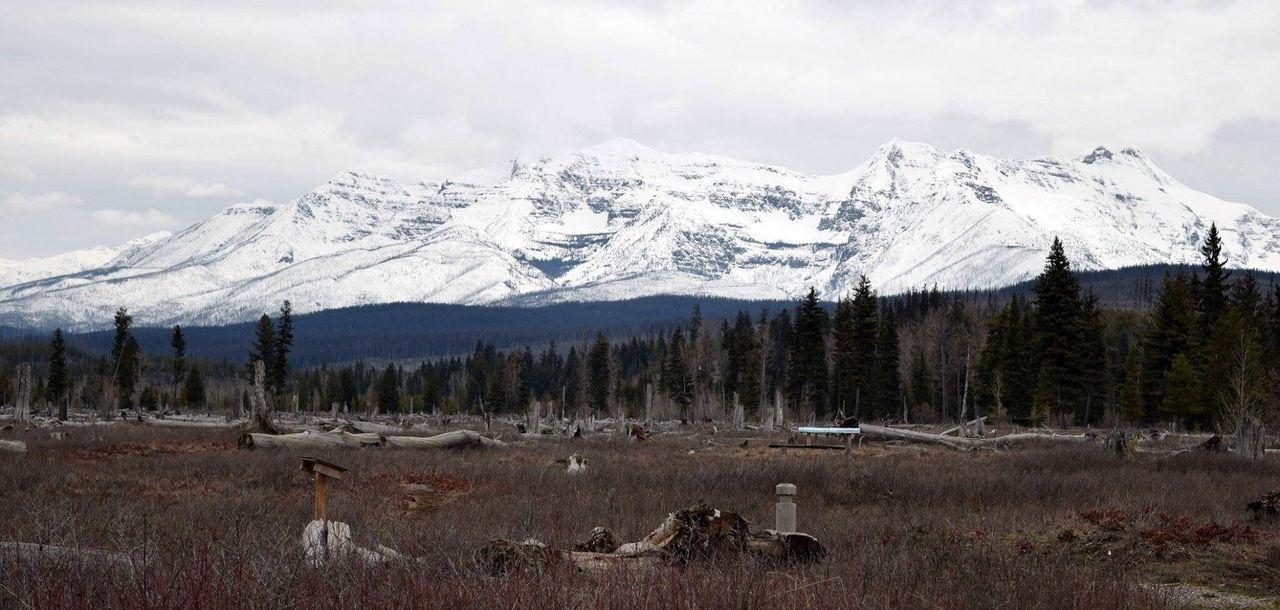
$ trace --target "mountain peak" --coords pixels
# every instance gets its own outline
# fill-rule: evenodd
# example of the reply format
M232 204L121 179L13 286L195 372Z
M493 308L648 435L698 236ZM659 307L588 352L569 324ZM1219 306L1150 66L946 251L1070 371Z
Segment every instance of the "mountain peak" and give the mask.
M582 149L579 154L600 157L633 157L646 156L659 152L630 138L620 137L615 137L599 144Z

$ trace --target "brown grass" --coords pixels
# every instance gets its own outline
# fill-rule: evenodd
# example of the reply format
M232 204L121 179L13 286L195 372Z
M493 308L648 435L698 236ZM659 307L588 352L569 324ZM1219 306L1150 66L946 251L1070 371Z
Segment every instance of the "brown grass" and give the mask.
M330 517L351 524L358 545L383 544L426 560L416 565L303 567L299 536L312 511L311 482L297 470L297 454L231 449L234 434L121 426L73 431L61 442L38 432L6 434L29 442L27 455L0 455L0 540L78 545L131 553L138 567L135 579L78 566L33 565L0 555L0 599L9 607L592 607L1149 608L1170 603L1139 583L1178 580L1256 594L1280 590L1280 524L1251 521L1244 503L1280 485L1280 461L1247 462L1220 455L1192 454L1120 462L1096 448L1027 449L999 454L865 447L852 453L784 454L719 438L723 447L668 437L641 446L606 439L541 443L502 451L421 452L382 450L322 452L319 456L351 468L351 478L330 487ZM822 564L786 569L745 560L592 578L566 571L492 578L471 559L476 548L490 538L536 539L567 549L601 524L622 540L640 540L669 512L702 500L763 524L772 523L773 486L781 481L798 485L799 528L820 538L831 554ZM588 473L570 478L554 460L575 451L589 458Z

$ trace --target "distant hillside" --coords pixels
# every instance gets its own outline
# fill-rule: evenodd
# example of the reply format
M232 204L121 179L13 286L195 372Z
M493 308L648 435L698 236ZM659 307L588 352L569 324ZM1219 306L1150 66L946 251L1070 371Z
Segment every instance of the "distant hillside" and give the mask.
M763 307L775 312L795 304L789 301L757 301L685 296L658 296L619 301L555 304L539 307L476 306L404 303L343 308L296 316L295 362L300 366L364 359L415 359L468 353L479 339L503 347L544 344L553 340L566 345L600 329L610 336L667 332L676 325L686 324L694 304L698 304L707 323L713 325L745 308L755 317ZM1080 273L1084 287L1096 293L1105 308L1139 310L1149 307L1158 291L1162 275L1180 269L1192 271L1195 267L1162 265ZM253 323L186 328L188 353L197 358L239 360L247 355L253 332ZM1015 293L1031 294L1033 280L998 290L940 294L947 298L962 298L999 304ZM168 352L169 328L139 327L135 332L146 353ZM102 331L69 335L70 344L104 352L110 348L111 333ZM0 327L0 342L44 341L48 331ZM1266 292L1280 280L1280 273L1253 272ZM1235 270L1232 277L1238 277L1245 272Z

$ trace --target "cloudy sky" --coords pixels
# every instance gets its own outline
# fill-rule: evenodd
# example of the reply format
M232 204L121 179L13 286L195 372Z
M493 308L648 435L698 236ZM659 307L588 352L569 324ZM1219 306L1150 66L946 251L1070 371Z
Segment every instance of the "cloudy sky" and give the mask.
M179 2L0 0L0 257L18 258L101 244L113 245L153 231L180 228L236 201L291 199L343 170L359 169L417 181L439 179L527 154L557 153L623 135L662 150L712 152L825 174L849 170L894 136L1002 156L1079 155L1097 145L1142 147L1168 172L1196 188L1280 214L1280 1L1075 0L1047 2L945 0L667 1L663 0L499 2L480 0L383 2Z

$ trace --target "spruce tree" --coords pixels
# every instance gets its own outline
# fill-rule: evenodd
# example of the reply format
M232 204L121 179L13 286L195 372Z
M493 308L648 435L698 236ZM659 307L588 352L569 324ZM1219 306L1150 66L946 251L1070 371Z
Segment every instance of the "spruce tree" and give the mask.
M57 406L60 420L66 420L66 403L69 386L66 353L64 338L61 329L57 327L53 334L50 346L51 352L48 367L47 387L50 398Z
M1091 426L1103 413L1104 394L1103 390L1107 359L1107 349L1104 335L1105 331L1097 297L1091 292L1086 295L1081 304L1076 360L1080 375L1079 379L1081 395L1076 410L1076 420Z
M262 314L255 329L255 337L249 357L248 367L250 382L254 383L254 364L260 361L264 363L264 383L268 391L272 387L271 382L274 378L274 369L276 349L276 340L275 331L271 318L266 314Z
M1201 393L1197 374L1185 353L1178 353L1173 359L1170 367L1163 376L1165 391L1160 404L1160 410L1166 415L1177 421L1185 423L1203 412L1203 407L1200 401Z
M1195 279L1180 271L1174 274L1166 274L1163 280L1161 290L1151 314L1151 324L1144 341L1142 381L1145 410L1148 414L1158 412L1166 394L1164 385L1165 373L1171 368L1174 358L1179 354L1195 353L1197 349L1197 322L1192 285Z
M901 374L899 368L899 344L896 318L890 308L881 316L876 340L874 364L875 368L872 378L876 384L875 399L871 413L880 418L891 418L901 410L902 401L901 386Z
M196 408L204 404L205 398L205 389L199 368L193 366L185 377L185 381L183 387L183 397L188 408Z
M1199 288L1199 306L1201 338L1207 337L1220 316L1225 312L1227 301L1227 285L1230 274L1225 268L1227 261L1222 252L1222 242L1216 224L1212 224L1201 248L1203 276Z
M280 310L272 355L271 380L269 386L278 394L283 393L286 389L289 371L288 356L291 350L293 339L292 307L290 300L285 300Z
M117 390L118 408L123 409L132 408L139 366L140 349L131 332L132 318L124 307L117 310L114 320L114 332L112 355L113 364L112 371L112 378Z
M398 375L394 365L388 365L378 379L376 393L378 409L379 413L395 413L399 411L399 404L400 396Z
M1142 394L1141 376L1142 368L1138 349L1136 345L1130 345L1126 355L1124 371L1124 379L1121 389L1119 400L1119 413L1121 418L1130 424L1137 424L1142 422L1144 418L1144 402Z
M877 346L877 318L878 300L867 277L863 274L852 298L853 329L855 346L854 361L855 415L862 417L863 412L862 406L874 402L878 391L883 389L875 377ZM870 412L875 413L873 405Z
M1080 382L1079 343L1081 311L1080 288L1078 280L1071 269L1060 240L1055 237L1043 271L1037 278L1034 289L1036 296L1036 341L1039 358L1039 371L1036 402L1049 411L1061 413L1071 410L1077 405Z
M837 410L850 415L854 412L857 399L858 373L857 352L859 348L854 327L854 308L852 300L848 298L842 298L837 301L831 327L833 348L832 359L833 363L831 375L831 402Z
M692 392L691 383L686 356L687 347L682 330L677 328L672 333L665 361L663 366L662 379L663 388L674 403L678 406L682 420L687 419L688 415L688 409L692 401Z
M827 392L828 388L827 357L824 333L827 321L827 313L819 304L817 290L812 288L797 308L787 371L787 388L788 400L800 414L811 413L818 420L827 416Z
M588 359L588 405L593 413L609 413L610 383L611 378L610 363L610 345L602 333L597 333L596 340L590 351Z
M171 386L175 395L175 403L177 390L182 384L187 373L187 367L185 359L185 338L179 325L175 325L172 332L170 344L173 349L173 358L171 370Z

